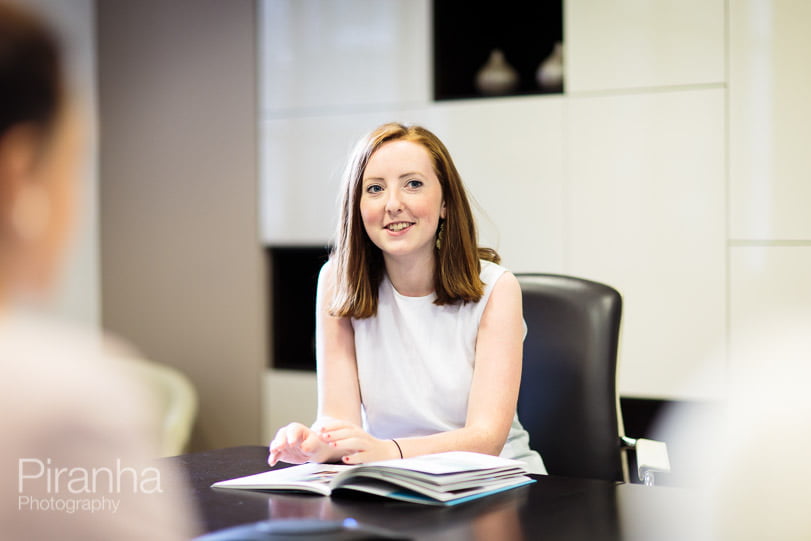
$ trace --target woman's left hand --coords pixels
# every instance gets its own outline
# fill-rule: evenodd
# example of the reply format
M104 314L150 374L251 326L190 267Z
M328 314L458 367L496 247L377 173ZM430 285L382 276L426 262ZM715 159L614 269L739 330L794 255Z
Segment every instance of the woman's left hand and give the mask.
M358 426L349 422L335 419L324 422L319 429L320 438L332 448L342 453L342 462L346 464L358 464L375 461L400 458L400 454L395 443L390 440L383 440L373 437Z

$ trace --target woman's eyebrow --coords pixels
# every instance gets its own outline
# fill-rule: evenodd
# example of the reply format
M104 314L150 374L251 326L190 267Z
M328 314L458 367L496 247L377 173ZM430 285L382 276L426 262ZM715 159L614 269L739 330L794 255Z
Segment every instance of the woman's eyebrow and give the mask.
M418 171L412 171L399 175L399 179L403 179L412 176L424 176L424 174ZM384 177L363 177L362 182L377 181L385 181Z

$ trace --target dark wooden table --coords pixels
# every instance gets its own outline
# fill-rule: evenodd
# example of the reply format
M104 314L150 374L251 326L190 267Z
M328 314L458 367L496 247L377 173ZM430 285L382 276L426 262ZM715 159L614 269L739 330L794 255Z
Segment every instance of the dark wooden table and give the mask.
M191 496L199 509L204 531L209 532L230 526L270 519L291 518L317 518L340 520L351 517L360 522L395 530L416 539L433 540L512 540L559 539L570 540L693 539L701 536L689 529L695 527L690 506L691 494L683 489L624 484L595 480L536 475L536 483L457 506L442 508L360 497L339 496L329 497L209 488L213 482L267 470L267 448L262 446L244 446L189 454L167 459L186 468L191 486Z

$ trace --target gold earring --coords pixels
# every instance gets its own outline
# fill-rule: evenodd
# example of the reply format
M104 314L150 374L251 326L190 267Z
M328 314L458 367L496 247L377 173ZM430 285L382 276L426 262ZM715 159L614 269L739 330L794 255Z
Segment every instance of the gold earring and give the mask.
M435 242L437 250L441 249L442 242L442 238L444 234L444 230L445 222L443 219L440 223L439 228L437 233L436 244Z

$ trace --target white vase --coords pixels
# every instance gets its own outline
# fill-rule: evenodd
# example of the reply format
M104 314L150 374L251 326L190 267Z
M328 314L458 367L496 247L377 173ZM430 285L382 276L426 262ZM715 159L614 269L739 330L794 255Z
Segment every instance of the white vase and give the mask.
M506 60L502 51L498 49L494 49L490 54L488 61L477 72L475 81L477 89L482 93L488 95L500 95L508 93L515 89L518 83L518 73Z
M549 56L540 64L536 73L536 77L538 84L541 88L549 90L562 89L564 76L563 67L563 43L557 42Z

